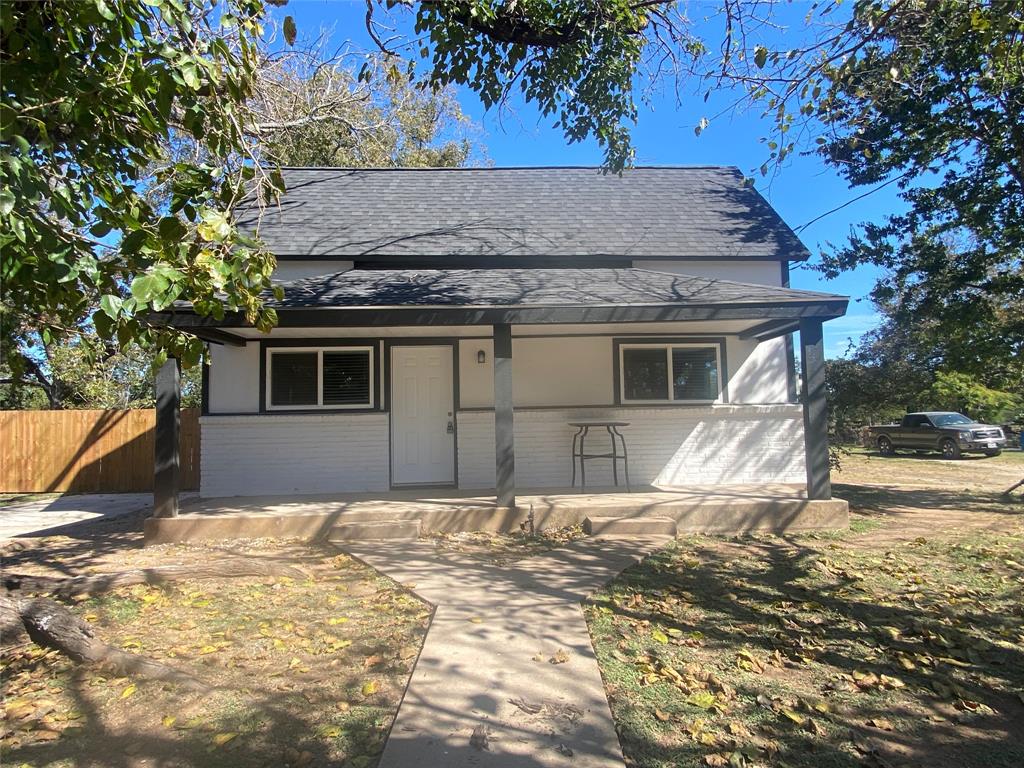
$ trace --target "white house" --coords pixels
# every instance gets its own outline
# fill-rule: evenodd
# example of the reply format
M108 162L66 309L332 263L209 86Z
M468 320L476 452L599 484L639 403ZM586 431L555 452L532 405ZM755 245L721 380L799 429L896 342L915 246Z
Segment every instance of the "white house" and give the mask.
M278 310L279 326L264 335L235 315L218 322L180 306L158 318L210 341L210 360L203 400L201 496L324 494L430 486L493 490L501 506L513 506L516 489L568 488L573 482L575 421L619 421L632 484L666 487L719 484L806 483L809 499L829 499L821 325L846 312L846 297L789 288L789 266L810 256L796 236L737 169L726 167L650 167L608 176L593 168L391 169L290 168L283 172L288 189L278 206L246 221L276 254L285 299L268 302ZM612 460L590 460L585 467L589 487L613 486ZM608 451L608 434L597 428L588 435L586 453ZM793 346L798 331L803 359L802 393L798 398Z

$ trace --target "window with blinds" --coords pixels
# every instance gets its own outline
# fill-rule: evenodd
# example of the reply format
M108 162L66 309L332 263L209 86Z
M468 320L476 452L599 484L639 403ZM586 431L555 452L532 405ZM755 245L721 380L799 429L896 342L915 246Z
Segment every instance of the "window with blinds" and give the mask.
M324 351L323 356L322 374L323 382L323 405L367 405L370 401L371 361L367 351L330 352Z
M345 348L267 349L267 408L271 410L370 408L374 407L373 347Z
M621 344L620 349L620 385L621 403L681 402L694 403L707 403L716 401L721 393L720 373L720 349L718 345L688 344Z
M272 355L271 378L271 392L270 401L272 406L316 406L318 402L318 367L317 352L302 352L300 353L276 353Z
M671 356L673 391L673 399L686 401L713 400L718 396L718 378L717 347L689 348L673 347L671 351Z

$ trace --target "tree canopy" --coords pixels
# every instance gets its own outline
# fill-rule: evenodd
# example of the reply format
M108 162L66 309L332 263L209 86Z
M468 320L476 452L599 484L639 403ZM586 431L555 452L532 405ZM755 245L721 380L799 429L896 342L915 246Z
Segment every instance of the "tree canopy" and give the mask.
M239 311L264 330L276 320L259 298L271 289L273 257L233 225L232 210L243 201L270 201L281 184L275 161L458 162L465 148L430 135L430 127L453 116L438 88L464 86L493 108L518 92L558 126L570 142L592 137L603 147L607 170L619 171L633 160L630 134L645 87L668 78L679 93L726 88L771 117L763 174L809 146L855 186L897 183L908 209L862 229L823 259L828 276L863 263L879 264L890 274L873 295L903 316L935 328L947 364L959 357L989 371L992 355L1020 356L1022 189L1022 13L1011 0L857 0L850 6L831 0L811 5L801 43L779 48L774 1L724 2L699 26L686 16L686 5L663 0L384 0L368 3L367 27L382 51L367 72L396 90L374 108L393 106L410 139L385 140L369 111L346 112L366 77L322 70L289 98L263 99L260 83L287 86L304 65L280 52L295 46L297 31L290 17L282 24L283 43L267 58L262 0L94 0L76 3L44 2L0 4L3 105L0 109L0 238L4 346L65 335L90 323L101 340L163 349L194 363L202 345L182 334L146 326L146 315L184 297L203 315ZM419 58L427 62L426 73L395 58L396 43L379 35L378 15L388 9L411 16ZM317 153L308 153L305 135L316 139Z
M145 325L145 314L186 296L204 314L238 310L265 329L274 322L273 313L261 307L260 294L269 287L273 258L231 224L230 209L252 192L259 168L252 164L238 108L251 93L263 5L259 0L231 0L216 7L176 0L95 0L91 2L3 3L0 9L3 102L0 111L0 271L3 284L3 345L8 349L30 342L35 333L43 343L73 333L90 320L101 339L158 346L195 362L202 349L198 340ZM140 177L154 164L162 165L155 181L167 190L167 207L153 206ZM186 140L196 148L192 156L164 164L167 146Z
M938 365L973 375L989 386L1022 390L1024 378L1024 17L1018 4L969 0L889 4L891 12L855 57L824 73L828 84L815 109L825 128L818 151L854 187L896 183L907 209L861 227L844 244L825 253L822 269L830 278L864 263L883 267L886 276L875 285L871 297L886 308L892 322L916 327L917 346L928 345ZM883 9L862 2L855 13L855 23L869 28Z
M41 196L33 198L42 210L29 212L27 230L23 224L24 199L2 211L12 223L11 239L4 246L4 302L0 401L4 406L95 407L145 406L151 402L152 356L143 350L163 345L193 363L199 356L192 339L160 334L144 324L144 312L179 297L206 299L209 311L217 311L213 292L238 292L256 308L258 294L269 287L270 256L232 228L229 212L249 193L274 190L270 174L251 165L459 165L483 155L454 97L444 89L418 87L397 74L395 62L346 56L327 48L324 37L294 37L282 46L275 25L252 26L244 45L229 15L216 20L196 7L181 17L171 3L170 21L190 20L183 27L169 26L162 5L155 3L162 26L140 21L137 30L172 38L190 27L193 50L205 51L229 43L236 49L235 76L245 78L247 90L222 92L212 76L195 97L188 82L174 80L176 70L163 60L122 59L127 72L138 64L148 75L133 74L139 91L105 105L109 112L79 106L73 88L89 85L80 63L66 62L65 82L81 75L78 85L61 85L81 124L45 127L48 107L33 106L46 98L34 95L21 111L26 116L7 125L12 131L38 117L47 136L62 131L64 147L30 146L25 158L19 136L12 133L6 170L17 168L40 189L56 173L70 178L67 194L76 209L55 208ZM162 126L150 116L132 132L119 126L102 146L80 154L78 145L90 143L89 115L95 112L111 122L147 96L146 87L161 88L165 76L185 91L185 99L171 98ZM12 24L4 45L24 53L23 71L37 65L37 57L17 42L26 28L42 36L31 17ZM143 134L147 141L120 162L99 156L100 150L124 141L126 148ZM218 178L231 197L207 197L215 189L185 189L181 179ZM205 121L231 119L238 131L211 144ZM5 62L5 109L10 117L21 103L12 94L25 85L9 79ZM184 106L214 110L185 131ZM114 36L96 47L96 56L115 65ZM78 21L117 25L97 8ZM47 249L58 234L68 241L52 255ZM90 76L103 82L113 71L102 68ZM40 163L36 170L21 167L28 159ZM53 305L54 310L41 316L34 309ZM238 96L233 108L217 102ZM165 60L180 62L164 49ZM25 193L12 186L8 195Z

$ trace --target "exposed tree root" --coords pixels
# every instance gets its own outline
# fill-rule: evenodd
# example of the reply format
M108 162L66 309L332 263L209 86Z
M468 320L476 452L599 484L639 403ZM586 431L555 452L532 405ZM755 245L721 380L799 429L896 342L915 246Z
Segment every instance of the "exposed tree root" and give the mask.
M222 561L200 565L179 565L161 566L85 576L67 577L57 577L14 574L4 575L5 590L26 593L51 594L58 597L68 598L78 595L88 595L101 594L120 587L141 584L157 584L196 579L260 576L284 576L296 579L306 579L306 574L298 568L273 561L256 558L231 558Z
M3 640L9 642L17 637L19 627L13 622L13 617L18 617L21 631L26 632L29 638L39 646L54 649L76 661L103 664L122 674L131 674L174 683L190 690L205 691L210 687L193 676L146 657L120 650L97 639L93 627L56 602L47 599L19 600L0 594L0 619L3 623Z
M218 562L195 565L170 565L75 577L59 577L10 574L4 577L5 593L0 593L0 641L7 645L29 639L42 647L54 649L76 661L101 664L122 673L171 682L192 690L208 690L208 686L197 678L147 657L123 651L97 639L94 628L57 602L45 598L23 599L11 593L49 594L61 598L104 593L120 587L141 584L157 584L196 579L265 576L282 576L305 580L306 574L298 568L271 560L256 558L229 558Z

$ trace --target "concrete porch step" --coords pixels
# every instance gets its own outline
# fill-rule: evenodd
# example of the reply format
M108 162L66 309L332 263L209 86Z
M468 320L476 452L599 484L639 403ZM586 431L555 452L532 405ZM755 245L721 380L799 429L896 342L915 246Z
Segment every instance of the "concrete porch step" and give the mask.
M623 517L606 516L587 516L584 521L584 530L586 534L591 535L626 537L633 536L665 535L676 536L677 532L676 522L672 518L653 516Z
M421 525L419 519L403 520L366 520L337 523L330 531L327 538L331 542L343 542L373 540L413 540L419 538Z

